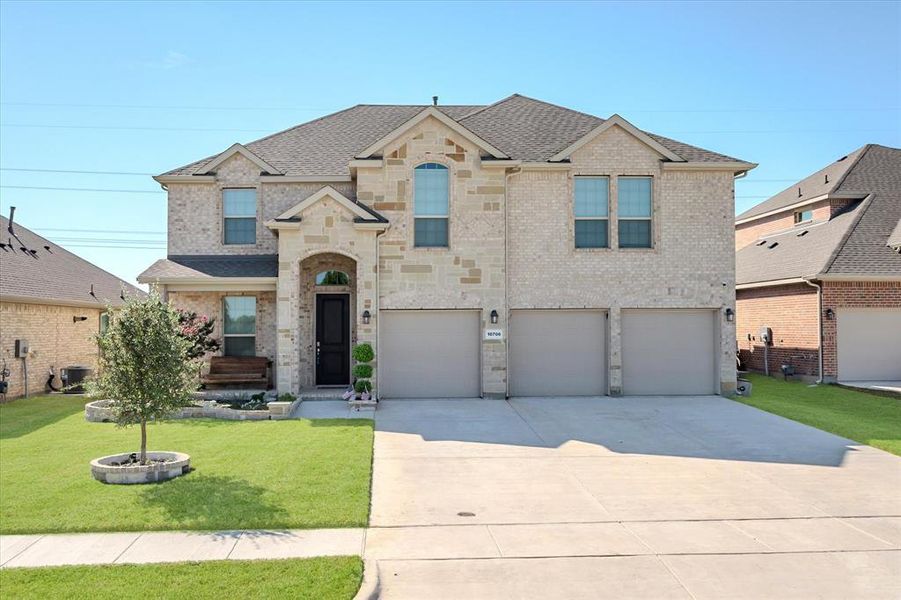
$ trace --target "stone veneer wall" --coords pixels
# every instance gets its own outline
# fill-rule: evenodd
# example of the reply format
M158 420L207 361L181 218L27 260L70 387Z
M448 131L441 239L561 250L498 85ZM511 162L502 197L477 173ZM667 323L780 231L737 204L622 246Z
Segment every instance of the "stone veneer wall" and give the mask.
M733 176L729 172L663 171L657 154L627 133L614 126L572 155L574 175L610 175L610 249L578 249L574 248L573 175L564 171L527 171L510 177L508 229L509 308L514 309L541 308L593 308L609 310L609 383L611 395L621 393L622 380L620 311L624 308L699 308L722 309L734 306L734 241ZM621 249L617 247L616 209L617 179L621 175L653 176L653 249ZM735 328L720 318L720 384L723 394L735 389Z
M50 367L54 367L58 376L59 369L75 365L95 368L98 349L93 337L99 330L100 309L24 303L0 302L0 367L4 359L11 373L8 380L9 387L5 397L10 400L24 395L24 360L14 357L15 339L25 339L29 344L31 353L28 358L28 395L38 395L44 393ZM74 322L73 317L88 317L85 321ZM54 385L62 385L57 376Z
M277 376L276 361L276 312L275 291L221 292L195 292L169 291L167 295L169 302L175 307L193 311L206 316L215 318L213 336L220 340L224 346L222 329L223 323L223 297L228 296L253 296L257 297L256 348L256 355L269 357L273 362L273 371L272 376L274 385Z

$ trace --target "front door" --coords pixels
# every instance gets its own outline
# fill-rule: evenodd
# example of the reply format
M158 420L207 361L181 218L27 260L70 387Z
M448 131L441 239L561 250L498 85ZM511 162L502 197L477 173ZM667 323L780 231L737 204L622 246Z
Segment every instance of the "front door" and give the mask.
M347 385L350 381L350 334L349 311L349 296L345 294L317 294L316 302L316 385Z

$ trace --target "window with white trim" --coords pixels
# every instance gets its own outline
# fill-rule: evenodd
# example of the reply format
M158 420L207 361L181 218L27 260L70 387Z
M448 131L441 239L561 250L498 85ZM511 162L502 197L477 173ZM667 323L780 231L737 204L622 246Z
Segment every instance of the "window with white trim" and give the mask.
M228 356L256 356L255 346L256 322L256 296L228 296L223 298L223 336L224 342L223 355Z
M234 188L223 190L223 243L229 245L244 245L256 243L256 218L257 190L252 188Z
M574 178L574 203L573 212L575 221L574 226L576 248L607 248L609 244L609 178L605 176L579 176Z
M652 177L633 177L617 177L617 212L619 248L649 248L653 246L652 233Z
M446 166L436 163L427 163L417 166L414 170L414 247L448 247L449 172Z

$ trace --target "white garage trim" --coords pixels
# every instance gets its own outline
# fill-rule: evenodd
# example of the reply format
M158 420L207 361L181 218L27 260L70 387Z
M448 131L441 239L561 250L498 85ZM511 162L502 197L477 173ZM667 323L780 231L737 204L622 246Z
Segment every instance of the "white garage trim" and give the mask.
M433 310L381 310L379 314L380 322L380 345L377 358L379 396L386 398L428 398L479 397L481 393L481 310Z
M711 309L623 309L621 313L623 395L694 395L719 393L718 361L719 351L719 328L718 311Z
M607 311L603 309L516 309L511 311L508 342L509 362L509 395L514 396L597 396L608 394L608 328Z
M836 353L838 381L884 380L901 380L901 308L853 308L838 308L837 313Z

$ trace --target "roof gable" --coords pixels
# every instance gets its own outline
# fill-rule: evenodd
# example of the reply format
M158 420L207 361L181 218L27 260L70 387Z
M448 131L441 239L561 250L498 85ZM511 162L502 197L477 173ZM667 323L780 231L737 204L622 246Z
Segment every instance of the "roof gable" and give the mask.
M593 140L612 127L616 126L630 134L638 140L668 160L676 162L685 162L685 160L642 131L637 128L621 116L615 114L608 119L566 147L549 158L548 161L555 162L566 160L576 151Z
M310 207L326 198L331 198L346 209L355 215L355 220L359 222L376 223L388 223L387 219L380 214L358 202L351 200L331 186L325 186L318 191L282 213L276 218L265 223L267 227L277 229L283 223L298 223L302 213Z
M506 154L491 144L433 106L426 108L410 119L365 148L354 157L362 159L369 158L382 150L389 144L409 131L417 125L429 118L434 118L464 138L487 152L495 158L502 159L509 158Z
M218 167L227 160L238 153L258 166L262 171L273 174L285 174L280 170L273 166L252 152L246 147L239 143L235 143L217 156L203 167L205 173L213 172Z

